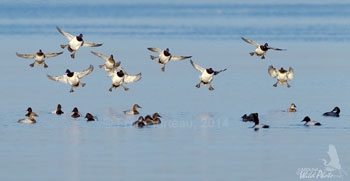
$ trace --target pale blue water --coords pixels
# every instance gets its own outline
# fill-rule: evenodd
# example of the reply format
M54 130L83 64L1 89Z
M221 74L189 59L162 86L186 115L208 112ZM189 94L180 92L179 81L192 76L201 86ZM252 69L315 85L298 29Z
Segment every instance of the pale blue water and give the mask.
M41 1L15 3L6 1L0 7L0 36L3 44L0 52L2 59L0 106L1 121L0 126L0 180L298 180L297 170L301 168L324 168L322 158L329 160L327 153L329 144L335 144L343 170L350 174L349 143L350 133L349 74L348 41L350 37L350 4L345 1L320 3L312 2L285 3L272 1L255 5L254 1L240 2L221 1L215 2L176 2L168 3L156 1L126 3L122 2L56 3L45 4ZM102 47L92 48L83 47L77 52L75 61L71 59L66 49L60 56L46 60L49 68L27 66L34 61L17 57L15 53L33 53L41 49L45 52L61 52L59 45L68 41L55 30L56 25L73 34L83 33L86 41L104 43ZM147 47L169 48L174 55L193 55L193 61L205 67L210 66L216 69L229 69L214 78L213 85L216 91L210 92L207 87L195 88L199 74L190 64L188 60L168 63L164 73L160 71L160 65L150 59ZM120 90L108 92L111 82L104 71L97 67L104 62L89 52L94 51L108 55L113 53L130 75L142 72L142 78L139 82L127 85L129 91ZM69 86L49 80L45 74L62 75L68 67L75 72L85 69L94 64L95 70L83 80L88 85L69 94ZM129 109L136 102L143 107L140 111L142 115L158 112L163 116L161 125L139 129L131 126L138 116L124 116L121 111ZM275 81L267 73L268 65L287 68L291 65L295 71L295 79L289 82L293 87L271 87ZM249 56L254 47L242 41L241 36L288 50L284 52L269 51L265 60ZM240 118L244 113L259 112L261 122L270 125L271 129L255 131L250 128L253 124L241 122ZM84 119L72 120L68 114L74 107L78 107L83 114L90 112L98 117L98 121L88 123ZM30 105L39 116L35 125L21 125L16 122L21 119ZM300 121L307 115L323 124L321 127L305 128ZM321 115L336 106L341 108L341 118L326 118ZM49 114L58 104L62 104L65 115L59 116ZM298 112L293 113L284 112L292 102L296 104ZM344 176L342 180L348 180L349 176Z

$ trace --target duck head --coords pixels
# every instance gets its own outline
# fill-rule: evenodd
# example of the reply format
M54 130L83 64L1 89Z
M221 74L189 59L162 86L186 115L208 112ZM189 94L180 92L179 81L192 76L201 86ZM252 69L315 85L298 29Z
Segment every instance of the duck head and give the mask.
M76 37L78 41L83 41L83 36L84 35L80 34Z
M148 120L152 120L152 117L149 115L145 115L147 116L143 119Z
M30 106L29 108L28 106L27 111L31 113L32 112L32 108Z
M137 104L134 104L133 109L136 110L138 108L143 108Z
M165 51L163 52L165 56L170 56L172 54L169 52L169 48L165 49L167 50L163 50Z
M300 122L305 122L303 121L308 122L312 120L307 116Z
M93 115L89 113L87 113L85 117L86 119L87 117L87 121L94 121L95 120Z
M340 108L338 107L336 107L331 111L335 112L339 114L340 112Z
M296 108L296 106L293 102L290 107L292 109Z
M61 105L59 103L57 106L58 111L59 110L61 109Z
M208 74L213 74L214 72L215 71L211 68L207 69L206 70Z
M152 119L155 119L159 117L163 117L161 116L157 113L154 113L152 117L154 118Z
M75 72L71 72L68 68L66 71L66 73L68 77L72 77L74 73Z
M123 77L125 75L123 71L121 70L117 72L117 74L119 77Z
M265 43L264 46L266 49L268 47L268 43Z
M73 112L75 113L79 113L77 107L74 107L72 111Z
M144 120L143 116L141 116L138 118L138 122L143 122Z

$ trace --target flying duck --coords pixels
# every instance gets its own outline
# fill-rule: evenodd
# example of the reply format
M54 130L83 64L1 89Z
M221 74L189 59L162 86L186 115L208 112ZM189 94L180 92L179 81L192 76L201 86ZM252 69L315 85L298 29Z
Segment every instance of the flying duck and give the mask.
M261 45L251 40L245 39L244 37L240 37L243 38L241 39L250 44L251 44L256 47L256 50L255 51L250 53L251 56L255 55L254 54L258 56L261 56L261 59L265 59L265 55L269 49L281 51L286 49L282 49L269 47L268 43L266 43L263 45Z
M105 70L105 71L109 72L110 71L114 68L119 66L120 65L120 61L119 61L116 63L113 57L113 54L111 54L109 58L106 56L102 54L91 51L91 53L99 57L105 61L105 64L101 65L99 65L100 68L104 68Z
M252 114L253 118L253 122L255 123L253 127L251 128L255 128L255 130L259 129L260 128L269 128L269 125L259 124L259 121L258 114Z
M82 46L89 47L97 47L103 45L101 44L91 43L83 40L83 35L81 34L77 35L79 36L74 36L66 32L65 32L58 27L56 27L59 32L69 40L69 44L61 45L61 47L63 50L66 46L69 52L71 52L71 58L75 59L75 54L78 49Z
M27 108L27 114L26 112L25 116L29 117L31 113L35 114L33 115L35 116L39 116L35 113L33 111L32 113L32 108L30 107Z
M290 88L292 86L288 84L287 80L293 80L294 76L294 72L292 67L289 68L289 71L285 70L282 66L280 70L276 70L271 64L268 69L268 71L269 75L273 78L277 77L277 82L272 86L277 87L278 82L279 83L283 86L286 82L288 88Z
M296 112L296 108L295 110L296 106L293 102L290 107L290 108L287 109L287 112Z
M126 87L122 84L125 83L127 84L139 81L141 78L141 73L140 73L136 75L128 75L126 71L119 65L117 68L120 70L118 71L116 71L115 67L113 70L108 73L108 78L109 76L112 80L112 85L109 89L110 92L112 92L112 89L118 89L121 85L125 91L128 91L130 89Z
M62 108L60 104L58 104L57 107L57 109L51 113L59 115L64 114L64 112L60 109Z
M19 57L30 59L36 59L34 60L36 61L31 64L28 65L33 68L35 63L39 66L44 65L44 68L48 68L47 64L45 62L45 58L49 58L54 57L63 53L64 52L52 53L43 53L41 49L35 54L20 54L16 52L16 55Z
M138 113L137 108L143 108L137 104L135 104L134 103L133 108L132 110L123 111L125 115L126 114L131 114L135 115L139 114L139 111Z
M332 111L324 113L323 116L326 116L339 117L340 109L339 107L335 107Z
M213 76L219 74L219 73L227 70L228 69L224 69L219 71L215 71L211 68L205 69L200 66L196 64L191 60L190 61L190 62L194 68L202 73L203 74L199 77L200 79L200 83L199 83L195 86L199 89L201 84L208 85L209 83L209 90L213 91L214 89L211 84L212 79L213 81Z
M149 48L147 49L153 52L159 53L159 55L157 56L150 55L152 56L150 56L152 60L157 59L159 64L164 66L162 66L161 70L164 72L165 70L165 66L169 61L174 60L182 60L187 59L193 57L191 56L177 56L171 55L170 51L169 53L169 48L162 50L158 48Z
M247 114L245 114L241 117L243 122L248 122L249 121L254 122L254 114L257 118L258 117L258 113L251 113L251 115L250 113L248 117Z
M93 114L87 113L85 117L86 119L87 117L87 121L95 121L95 117L92 115Z
M36 119L35 121L34 116L38 116L36 114L32 112L31 114L30 112L29 119L27 118L18 120L18 123L23 123L32 124L36 123Z
M72 109L73 114L72 112L71 117L75 118L79 118L81 116L77 108L75 106L73 110Z
M66 70L66 74L61 76L53 76L47 75L49 79L56 81L70 84L71 86L70 92L74 92L73 87L76 88L80 86L80 84L83 88L86 84L87 83L81 83L80 80L82 78L89 74L93 71L93 67L91 64L90 67L88 69L81 72L72 72L68 69Z
M303 121L307 122L303 125L306 126L321 126L321 123L313 121L311 121L311 119L307 116L300 122L305 122Z

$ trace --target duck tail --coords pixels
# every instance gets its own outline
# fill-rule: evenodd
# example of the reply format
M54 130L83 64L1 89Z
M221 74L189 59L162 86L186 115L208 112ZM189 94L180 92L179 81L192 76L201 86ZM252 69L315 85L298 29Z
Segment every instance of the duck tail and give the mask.
M269 125L264 125L263 128L269 128Z
M60 46L63 50L67 45L60 45Z
M316 126L321 126L321 123L317 123L319 122L315 123Z

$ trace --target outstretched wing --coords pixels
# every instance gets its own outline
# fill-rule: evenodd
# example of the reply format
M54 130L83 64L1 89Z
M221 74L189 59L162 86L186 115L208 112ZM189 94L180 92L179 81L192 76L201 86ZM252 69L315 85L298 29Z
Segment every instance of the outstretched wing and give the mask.
M241 39L248 43L254 45L257 49L260 45L258 43L251 40L246 39L243 37L241 37Z
M64 52L59 52L57 53L45 53L45 57L49 58L57 56L63 53Z
M31 59L35 58L36 54L21 54L17 53L15 54L19 57Z
M281 51L286 51L286 49L282 49L278 48L268 47L268 49L276 50Z
M108 61L108 57L105 56L105 55L91 51L91 53L101 58L106 61Z
M101 44L92 43L85 41L84 40L82 46L89 47L97 47L103 45Z
M68 83L68 76L67 75L57 76L53 76L47 75L48 78L55 81L66 83Z
M77 75L79 79L80 79L91 73L93 71L93 67L91 64L90 67L88 69L81 72L76 72Z
M275 78L277 75L278 74L276 69L271 65L270 65L268 69L268 71L269 75L273 78Z
M171 59L169 60L182 60L187 59L193 57L191 56L171 56Z
M194 68L199 71L203 73L205 70L205 69L200 66L196 64L191 60L190 61L191 63Z
M56 29L64 36L70 41L74 38L74 36L66 32L65 32L58 27L56 25Z
M158 48L147 48L148 50L159 53L162 53L162 50Z
M141 79L141 73L140 73L136 75L125 75L124 80L124 81L126 84L138 81Z
M226 67L225 69L217 71L214 71L214 75L220 74L219 73L227 70Z
M294 76L294 72L292 67L290 67L288 72L287 73L287 77L289 80L293 80Z

